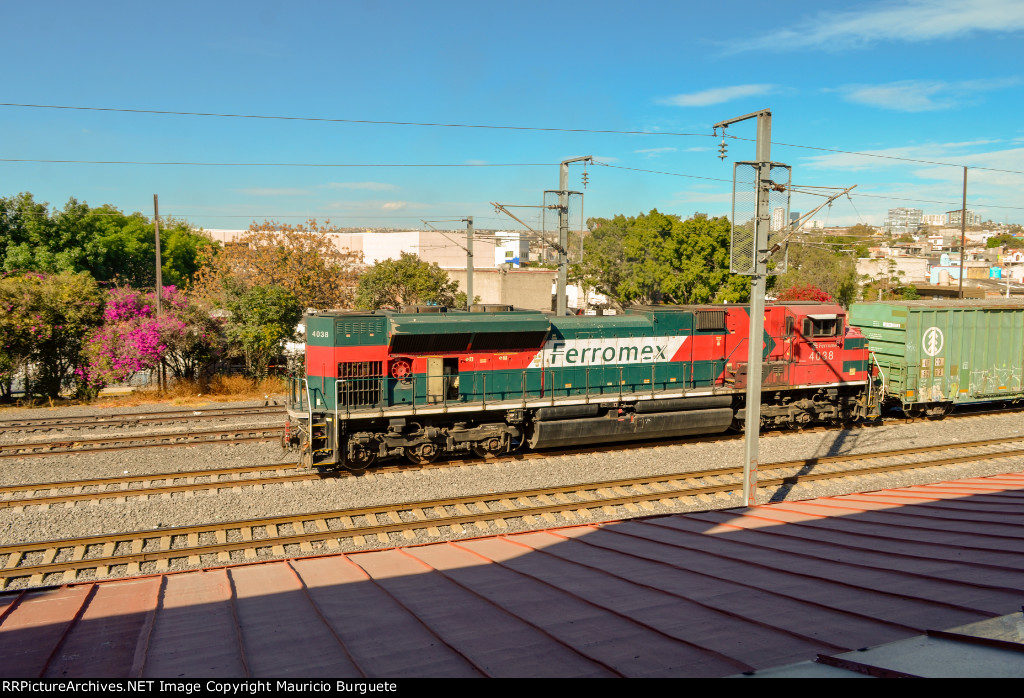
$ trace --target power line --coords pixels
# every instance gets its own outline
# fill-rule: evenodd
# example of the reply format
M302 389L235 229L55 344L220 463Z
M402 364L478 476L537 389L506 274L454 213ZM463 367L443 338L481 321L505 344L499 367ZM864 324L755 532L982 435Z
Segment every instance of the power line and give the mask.
M0 158L0 162L19 162L61 164L137 165L174 166L254 167L286 167L359 168L416 168L420 167L427 168L435 167L442 168L475 167L547 167L557 165L560 163L459 163L455 164L433 163L368 163L364 164L350 163L268 163L238 162L232 163L222 162L150 161L109 161L75 160L27 159Z
M480 129L602 134L717 138L715 134L685 132L545 127L487 124L475 124L331 118L321 117L295 117L291 116L182 111L60 105L49 105L18 103L0 103L4 107L109 112L119 113L269 120L334 123ZM964 167L964 164L821 147L772 141L772 145L851 155L942 166ZM1024 175L1023 171L968 165L969 169ZM755 139L723 134L731 139L751 142ZM61 161L43 161L48 162L65 162Z
M966 166L970 169L1015 174L1024 174L1024 171L1020 171L954 163L880 154L819 147L804 145L777 142L773 141L772 145L805 149L842 154L893 160L923 164L928 164L940 166L948 166L962 168ZM729 138L751 142L755 142L754 139L728 135Z
M714 134L698 133L639 131L625 130L546 127L429 122L418 122L383 120L350 119L315 117L295 117L275 115L262 115L179 111L57 105L48 105L13 103L0 103L0 106L11 107L71 110L163 115L211 117L313 122L433 127L531 131L633 135L714 137Z
M593 163L594 165L612 168L639 172L666 175L720 182L731 183L733 180L700 176L678 173L651 170L610 164L594 160Z

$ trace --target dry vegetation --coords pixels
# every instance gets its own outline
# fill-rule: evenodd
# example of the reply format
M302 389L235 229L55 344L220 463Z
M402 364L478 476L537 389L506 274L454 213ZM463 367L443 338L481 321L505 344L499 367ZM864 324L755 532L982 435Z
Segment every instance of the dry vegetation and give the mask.
M204 385L190 381L177 381L162 391L154 387L138 388L123 394L106 394L89 403L74 399L18 401L7 407L58 407L87 404L97 408L142 406L153 404L197 406L210 403L275 399L282 403L286 390L285 378L271 376L259 382L243 376L221 376L217 375Z

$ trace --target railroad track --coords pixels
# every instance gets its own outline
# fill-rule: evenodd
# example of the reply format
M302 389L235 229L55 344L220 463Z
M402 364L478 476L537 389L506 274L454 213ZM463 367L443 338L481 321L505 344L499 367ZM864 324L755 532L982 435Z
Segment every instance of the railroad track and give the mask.
M144 447L173 447L215 443L239 443L249 441L265 441L279 439L284 430L283 426L270 425L213 430L202 430L171 433L158 433L127 436L116 436L82 439L63 439L58 441L0 444L0 459L36 457L113 451Z
M59 540L0 546L0 589L19 578L31 587L113 576L129 576L167 571L174 565L191 567L252 561L274 557L327 553L340 549L344 543L358 547L441 538L442 527L459 536L471 527L483 535L507 529L511 520L520 519L533 526L563 525L633 515L653 515L694 497L701 498L738 493L742 489L741 468L731 467L652 477L626 479L343 510ZM1008 437L1000 439L763 464L757 484L762 489L822 480L1024 456L1024 437ZM908 455L931 454L927 459L906 461Z
M244 466L117 477L0 486L0 508L35 506L47 507L78 502L123 502L131 498L169 497L175 493L232 490L244 487L258 487L335 478L360 477L361 473L313 470L290 463L276 463L253 466ZM930 452L963 449L981 449L1008 443L1024 442L1023 437L1006 437L999 439L912 448L883 452L824 457L813 460L813 465L818 468L870 459L900 457ZM427 465L398 464L377 467L371 471L375 476L437 468L474 466L486 463L490 464L513 463L517 461L576 455L596 455L592 449L577 449L573 451L531 452L513 457L445 461ZM760 465L762 470L805 469L811 461L797 460ZM672 442L658 441L645 444L619 445L599 452L640 447L655 448L694 442L690 441ZM737 476L742 474L742 467L728 467L707 471L716 476ZM716 437L721 440L736 440L742 436ZM868 474L867 470L861 469L852 474ZM813 480L813 476L805 475L804 481Z
M88 415L80 416L0 420L0 432L11 431L29 431L79 428L120 427L144 424L230 418L232 417L285 414L284 406L267 404L263 406L249 407L207 408L167 411Z

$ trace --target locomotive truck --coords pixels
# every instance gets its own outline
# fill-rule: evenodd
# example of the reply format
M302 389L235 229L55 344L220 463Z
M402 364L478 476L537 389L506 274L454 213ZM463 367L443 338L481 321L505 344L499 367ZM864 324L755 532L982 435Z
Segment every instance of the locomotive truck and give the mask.
M545 313L502 306L474 306L469 312L428 305L370 312L326 312L306 315L305 372L290 378L285 444L298 450L305 466L362 470L381 460L403 457L414 463L428 463L442 455L495 455L530 449L722 432L743 427L747 373L749 306L726 305L632 307L620 315L553 317ZM880 396L874 383L867 340L839 305L813 302L791 302L766 305L763 353L761 418L763 426L798 426L816 422L839 423L878 416Z

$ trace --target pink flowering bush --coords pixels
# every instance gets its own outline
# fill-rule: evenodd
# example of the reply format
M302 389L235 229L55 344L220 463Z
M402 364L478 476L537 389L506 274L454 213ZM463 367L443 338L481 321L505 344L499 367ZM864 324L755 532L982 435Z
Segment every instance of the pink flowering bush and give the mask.
M90 361L83 370L78 378L94 389L113 383L126 381L137 373L157 368L162 362L169 367L175 377L193 379L220 355L222 342L219 324L172 286L163 288L161 317L156 314L155 293L145 293L129 288L110 289L105 308L103 325L89 337L86 350Z

